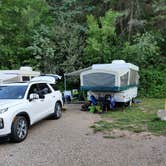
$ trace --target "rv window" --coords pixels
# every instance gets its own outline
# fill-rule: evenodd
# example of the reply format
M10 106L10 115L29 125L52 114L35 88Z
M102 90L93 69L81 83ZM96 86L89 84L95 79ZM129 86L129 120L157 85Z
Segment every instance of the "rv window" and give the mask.
M139 76L137 71L131 70L130 73L130 85L134 85L138 84L138 82Z
M95 87L114 87L115 85L115 75L110 73L105 73L98 72L94 73L90 73L85 75L83 75L83 84L84 86Z
M29 81L30 79L30 77L28 76L23 76L22 79L22 81Z
M120 85L123 86L127 86L128 84L128 71L127 73L120 77Z

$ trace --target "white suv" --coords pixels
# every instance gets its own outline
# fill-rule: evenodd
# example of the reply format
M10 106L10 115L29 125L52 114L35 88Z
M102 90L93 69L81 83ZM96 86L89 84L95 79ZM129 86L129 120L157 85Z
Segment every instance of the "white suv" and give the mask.
M62 104L63 106L62 96L61 92L57 90L55 86L55 82L54 78L48 77L49 78L43 77L40 77L45 79L36 79L36 80L25 83L19 83L1 84L0 87L0 136L10 136L11 139L16 142L20 142L24 140L26 137L28 133L28 128L35 123L42 119L50 116L55 119L59 119L61 117L62 113Z

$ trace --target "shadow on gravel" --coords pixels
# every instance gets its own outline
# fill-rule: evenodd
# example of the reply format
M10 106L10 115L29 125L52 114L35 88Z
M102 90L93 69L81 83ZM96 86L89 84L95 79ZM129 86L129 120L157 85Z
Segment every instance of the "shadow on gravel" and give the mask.
M42 120L37 122L31 126L30 125L29 132L32 132L34 130L38 130L38 128L43 127L43 128L48 125L49 128L49 122L51 121L55 121L57 120L53 120L48 117L49 118L46 118Z
M7 137L1 137L0 140L0 145L5 144L11 144L10 139Z

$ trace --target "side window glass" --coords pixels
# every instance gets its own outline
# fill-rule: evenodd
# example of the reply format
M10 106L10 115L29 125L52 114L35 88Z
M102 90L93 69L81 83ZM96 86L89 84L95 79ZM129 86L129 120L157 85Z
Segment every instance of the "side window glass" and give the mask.
M35 84L31 85L31 86L28 93L28 99L30 95L30 94L35 93L39 94L38 93L37 84Z
M45 95L51 93L51 89L49 88L47 84L43 83L41 83L41 85L40 83L38 87L39 89L39 93L43 95Z
M120 85L123 86L127 86L128 84L128 71L127 73L120 77Z

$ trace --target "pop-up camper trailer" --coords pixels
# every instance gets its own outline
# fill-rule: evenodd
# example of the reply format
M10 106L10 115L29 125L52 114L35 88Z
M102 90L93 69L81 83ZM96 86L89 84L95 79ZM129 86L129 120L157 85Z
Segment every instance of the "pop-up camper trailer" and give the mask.
M40 72L37 71L33 71L31 67L21 67L20 70L0 70L0 83L4 83L17 82L28 81L32 79L32 78L40 75Z
M121 60L115 60L110 64L100 64L92 65L91 69L89 70L84 71L80 73L81 87L82 90L92 91L94 93L98 96L113 95L116 102L126 102L130 101L137 96L137 89L139 78L139 73L138 75L139 68L136 66L130 63L126 63L125 61Z

